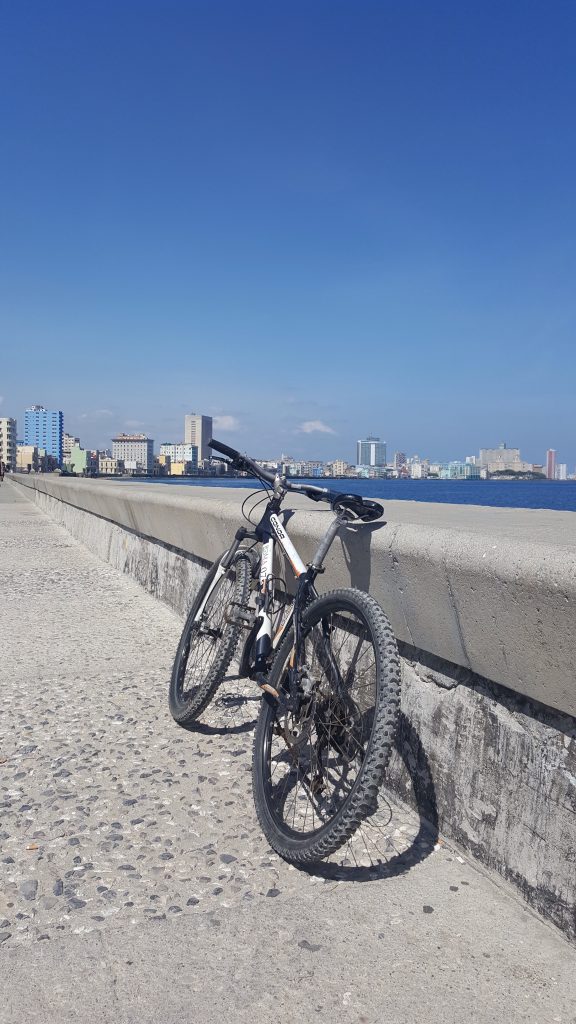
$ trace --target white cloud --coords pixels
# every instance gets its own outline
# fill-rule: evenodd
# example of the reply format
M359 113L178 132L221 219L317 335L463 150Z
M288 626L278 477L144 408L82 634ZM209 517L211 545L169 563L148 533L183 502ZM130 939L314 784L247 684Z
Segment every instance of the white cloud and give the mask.
M315 433L336 434L335 430L320 420L312 420L301 423L297 429L298 432L309 434Z
M240 423L236 417L229 415L217 415L213 417L213 425L214 431L219 431L223 432L232 431L236 431L240 429Z
M114 415L113 412L107 409L99 409L89 412L85 412L80 415L80 419L106 419L111 417Z

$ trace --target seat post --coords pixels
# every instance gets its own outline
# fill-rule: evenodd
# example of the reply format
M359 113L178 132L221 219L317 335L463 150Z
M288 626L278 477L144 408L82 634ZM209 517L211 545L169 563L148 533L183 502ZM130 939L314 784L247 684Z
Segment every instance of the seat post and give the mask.
M317 550L314 555L311 564L311 568L317 571L322 569L323 562L340 528L344 521L339 515L336 515L327 530L319 545Z

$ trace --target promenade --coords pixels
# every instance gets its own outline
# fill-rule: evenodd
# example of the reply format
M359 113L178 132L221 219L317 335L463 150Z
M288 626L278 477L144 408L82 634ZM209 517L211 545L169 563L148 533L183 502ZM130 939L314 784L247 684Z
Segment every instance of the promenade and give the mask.
M0 1024L67 1022L216 1022L224 1019L261 1024L276 1021L417 1024L436 1018L444 1024L497 1022L547 1024L576 1022L576 951L556 929L540 920L503 881L478 869L459 850L427 833L413 813L393 800L383 800L377 829L359 836L334 862L311 874L294 870L270 851L258 828L252 804L250 778L252 726L258 706L241 682L231 679L201 731L185 732L172 723L167 707L167 680L182 620L128 577L91 554L7 480L0 487Z

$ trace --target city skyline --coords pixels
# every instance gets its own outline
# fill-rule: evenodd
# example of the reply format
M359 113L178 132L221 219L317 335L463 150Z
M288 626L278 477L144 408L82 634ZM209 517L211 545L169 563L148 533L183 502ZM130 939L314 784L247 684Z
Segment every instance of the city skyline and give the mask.
M454 451L454 444L448 457L441 458L422 447L413 452L399 446L390 446L385 439L377 435L367 433L355 442L356 459L347 457L340 448L334 454L320 458L316 455L299 454L297 450L290 452L290 458L294 463L316 461L323 463L342 462L352 467L360 465L382 465L395 466L399 455L405 460L447 465L452 462L477 461L481 464L489 464L490 460L501 459L503 452L516 461L516 470L520 469L520 446L512 447L504 441L488 449L478 445L466 453ZM130 433L152 442L151 454L158 455L172 447L181 449L196 443L198 450L198 460L201 460L202 444L208 454L206 444L214 418L206 413L184 413L178 437L160 440L144 429L142 422L129 421ZM19 423L25 422L24 432L17 426L16 436L19 444L34 443L31 432L31 419L53 419L59 415L60 447L79 440L82 448L88 451L108 451L115 441L128 436L124 430L115 431L107 436L103 444L92 445L69 428L65 410L51 410L40 404L26 407ZM522 459L525 466L529 463L543 467L546 476L553 479L556 466L570 467L572 463L556 449L547 448L542 459ZM219 426L215 416L213 435L217 435L220 430L223 435L238 428L238 424L227 422ZM252 450L249 454L262 461L284 458L280 453L265 453ZM238 440L230 438L232 446L244 450ZM358 461L361 453L366 455L366 461L362 463ZM385 461L378 461L377 453L382 455ZM12 416L13 420L18 424L18 416ZM49 455L54 453L48 448Z
M388 462L395 451L445 462L455 458L454 449L457 442L461 451L461 458L479 452L487 443L494 448L503 443L510 447L510 441L524 452L528 462L545 465L547 449L553 449L559 453L557 461L576 466L576 439L568 446L563 448L549 440L549 432L531 444L527 444L514 429L507 435L503 432L494 434L493 424L478 433L458 429L458 442L448 435L436 446L426 442L413 431L407 433L416 441L412 446L394 428L388 433L371 419L367 429L342 435L327 422L319 420L301 420L294 415L290 420L287 415L287 432L282 434L266 429L265 434L272 440L276 436L276 454L289 450L297 458L331 460L344 458L353 465L358 442L376 435L388 449ZM184 420L194 406L201 407L197 397L191 403L179 402L179 411L166 416L148 416L136 405L132 406L135 416L129 418L119 410L103 408L73 416L64 408L64 429L67 433L81 437L84 446L93 449L108 448L112 434L137 431L145 433L154 439L157 448L166 443L183 443L185 435ZM262 443L261 433L254 419L254 413L236 408L233 414L222 414L212 411L202 413L202 417L213 420L213 435L256 457L268 457L258 450ZM30 404L15 411L9 396L0 394L0 416L16 418L18 425L18 440L24 440L25 409L34 407ZM42 404L46 409L61 409L66 403L58 400L51 405L46 398Z
M390 447L451 458L456 437L463 454L507 438L538 463L551 445L572 465L576 459L573 412L576 371L574 266L576 262L576 141L568 129L576 102L576 67L572 52L576 12L570 5L518 5L474 5L335 5L325 1L289 9L264 4L178 5L173 10L122 0L104 17L99 6L32 1L6 10L0 71L10 103L4 111L4 193L10 197L3 224L0 415L15 415L37 397L51 408L65 407L68 429L97 448L118 430L143 429L161 442L179 438L181 416L198 405L228 427L225 436L250 452L294 446L306 457L352 456L350 446L366 433L381 434Z

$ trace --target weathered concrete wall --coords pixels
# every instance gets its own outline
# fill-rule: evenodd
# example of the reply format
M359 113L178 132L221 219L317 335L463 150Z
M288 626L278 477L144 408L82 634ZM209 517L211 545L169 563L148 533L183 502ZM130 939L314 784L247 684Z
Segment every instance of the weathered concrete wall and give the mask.
M455 667L435 662L432 668L425 653L403 648L403 677L401 742L410 770L406 772L398 756L391 768L391 785L406 801L419 808L443 833L519 888L526 901L576 939L576 724L569 716L551 711L471 673L459 682Z
M399 639L576 717L576 515L572 513L535 513L525 510L503 510L431 505L407 512L421 521L406 521L406 507L421 503L390 502L385 505L389 523L346 532L330 553L322 588L352 584L371 592L387 611ZM228 545L239 522L240 504L248 492L241 489L154 486L20 474L18 483L100 516L143 536L210 561ZM310 511L310 501L289 498L296 511L288 527L305 560L311 556L328 520L322 511Z
M206 573L208 562L165 544L147 539L132 531L59 500L38 489L34 496L38 505L77 539L104 561L137 580L148 592L166 603L184 617Z
M528 902L576 938L576 723L573 717L551 707L543 667L552 656L556 625L546 617L566 605L572 554L570 546L530 545L530 557L520 574L521 558L510 536L504 546L498 593L495 578L483 588L477 553L492 550L484 533L470 531L454 545L450 528L427 529L425 543L415 524L399 536L400 524L395 523L383 552L368 531L343 547L344 563L333 567L323 589L351 581L375 594L393 615L403 655L403 714L400 738L401 753L392 762L389 783L439 829L518 886ZM33 498L88 547L184 614L204 574L207 561L225 547L237 518L238 497L216 491L216 497L167 494L167 502L149 501L149 487L114 485L114 503L103 493L110 485L78 481L72 493L71 482L34 478ZM537 667L526 680L525 692L539 690L541 704L472 670L469 657L439 657L438 649L452 653L473 650L474 664L501 664L489 650L496 636L503 641L502 622L516 630L519 618L539 614L542 629L530 638L530 650ZM571 700L574 677L562 675L565 685L552 691L556 702ZM300 513L290 524L299 547L311 552L314 543L304 543ZM485 595L474 610L459 594L473 587ZM522 639L517 635L505 637L504 652L520 650ZM455 546L458 553L460 578L453 561L448 575L444 563ZM553 668L567 674L566 646ZM317 536L321 530L312 516L305 517ZM471 549L472 569L466 569L462 558ZM346 565L359 554L359 568L348 571ZM121 526L110 520L111 511L127 521ZM538 602L537 609L523 608L522 601ZM439 638L434 631L440 622L445 627ZM100 507L97 513L84 509L89 504ZM485 596L491 587L492 605ZM479 632L473 644L473 625Z

